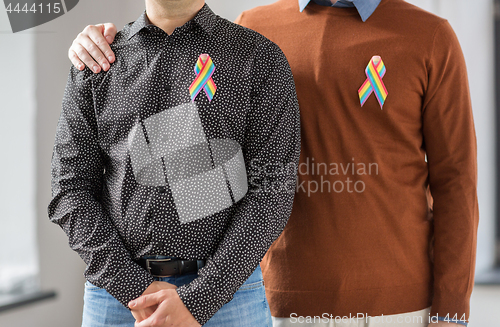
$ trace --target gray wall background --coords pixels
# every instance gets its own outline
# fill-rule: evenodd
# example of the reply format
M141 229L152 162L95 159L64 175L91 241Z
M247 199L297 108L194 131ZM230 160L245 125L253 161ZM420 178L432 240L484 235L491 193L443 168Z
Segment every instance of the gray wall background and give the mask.
M39 303L0 314L0 327L71 327L80 325L83 301L84 265L78 255L69 249L66 236L59 227L47 221L46 207L50 199L50 163L54 134L60 110L60 106L70 64L67 58L67 50L75 36L87 25L103 22L113 22L120 28L140 15L144 7L143 0L126 1L122 0L81 0L77 7L60 18L34 29L22 32L23 42L30 42L23 49L32 53L24 53L3 64L29 67L17 71L31 81L26 85L29 96L34 98L36 113L35 143L36 147L36 217L41 283L43 289L54 290L58 293L57 299ZM480 241L478 253L478 270L487 269L493 263L494 209L494 157L493 94L492 9L490 0L476 0L472 11L469 0L412 0L411 2L449 18L459 37L468 61L479 148L480 209L481 213ZM236 0L206 0L212 9L221 16L234 20L242 10L273 2L269 0L240 1ZM0 48L4 51L10 51L2 46L2 34L0 34Z

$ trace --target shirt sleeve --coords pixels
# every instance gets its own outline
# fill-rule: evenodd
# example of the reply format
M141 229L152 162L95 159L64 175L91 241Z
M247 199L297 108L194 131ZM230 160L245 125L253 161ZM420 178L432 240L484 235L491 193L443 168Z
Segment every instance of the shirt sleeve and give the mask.
M291 70L283 53L274 43L268 41L258 47L253 69L252 93L250 107L247 117L246 141L242 146L244 154L249 190L243 199L237 203L236 212L228 229L213 256L207 260L206 266L199 271L199 277L189 284L178 288L178 294L186 306L200 324L204 324L226 303L230 301L237 290L244 283L257 267L270 246L283 230L291 212L295 191L297 175L297 168L300 151L300 122L298 104Z
M434 294L431 315L445 317L464 321L468 320L470 296L473 288L478 222L476 140L465 61L458 40L448 22L443 22L436 30L432 52L428 65L428 83L423 105L423 126L424 144L427 151L430 189L434 202L433 212L434 220Z
M92 85L92 73L87 69L81 72L72 67L69 76L62 105L62 110L58 124L53 151L51 170L52 180L52 199L48 207L49 219L60 226L68 236L70 247L77 252L87 265L84 275L87 280L98 287L104 288L126 307L129 301L138 297L154 280L152 276L132 260L107 212L103 208L104 200L102 196L103 180L105 169L103 155L98 143L97 123L94 108Z

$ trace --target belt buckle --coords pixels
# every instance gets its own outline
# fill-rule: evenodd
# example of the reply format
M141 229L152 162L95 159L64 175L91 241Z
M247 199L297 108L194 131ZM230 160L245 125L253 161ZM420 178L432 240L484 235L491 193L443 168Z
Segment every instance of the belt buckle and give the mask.
M154 276L156 276L157 275L153 275L151 272L150 262L152 261L159 262L167 262L172 261L172 258L154 259L156 258L146 258L146 268L149 273ZM169 277L173 275L168 275L170 276L160 276L163 277Z

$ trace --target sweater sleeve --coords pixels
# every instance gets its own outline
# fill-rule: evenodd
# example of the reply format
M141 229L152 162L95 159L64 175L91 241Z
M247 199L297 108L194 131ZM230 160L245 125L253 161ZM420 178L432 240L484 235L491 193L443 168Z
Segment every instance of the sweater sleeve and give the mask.
M103 155L98 143L97 125L94 108L92 89L92 73L87 69L81 72L72 67L69 75L62 106L62 110L57 129L52 159L52 199L48 207L48 214L51 221L61 227L67 235L70 247L77 252L87 265L85 272L86 279L93 284L105 289L125 306L132 300L140 296L154 280L149 273L133 261L110 217L102 205L103 178L105 169Z
M431 315L452 318L464 321L468 320L470 296L473 288L478 219L477 182L477 167L476 140L465 61L457 38L448 22L444 21L437 27L434 38L433 49L428 64L428 83L423 105L423 127L424 143L427 151L430 189L434 200L434 265L433 269L434 279L434 293Z
M254 62L250 106L247 115L247 125L244 144L242 145L248 181L248 191L244 198L236 204L237 208L231 223L213 256L207 260L207 264L199 272L199 277L189 284L179 287L177 291L186 306L200 324L206 323L223 305L231 300L234 294L255 270L271 245L284 229L290 215L294 198L300 149L300 122L298 104L292 74L286 58L279 48L273 43L267 41L258 48Z

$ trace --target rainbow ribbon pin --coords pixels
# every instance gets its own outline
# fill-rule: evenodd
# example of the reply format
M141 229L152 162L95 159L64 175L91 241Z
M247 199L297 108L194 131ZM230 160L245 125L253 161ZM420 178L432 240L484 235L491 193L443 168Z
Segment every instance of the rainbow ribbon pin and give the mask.
M215 66L212 61L212 60L208 54L201 54L198 59L196 64L194 70L197 75L195 79L189 88L190 95L193 102L202 89L204 90L210 102L212 100L217 89L217 87L213 81L212 76L215 70Z
M365 71L367 78L361 87L358 92L361 104L362 107L373 92L374 93L380 105L381 110L388 95L387 90L382 80L386 72L386 67L380 56L373 56L368 65Z

